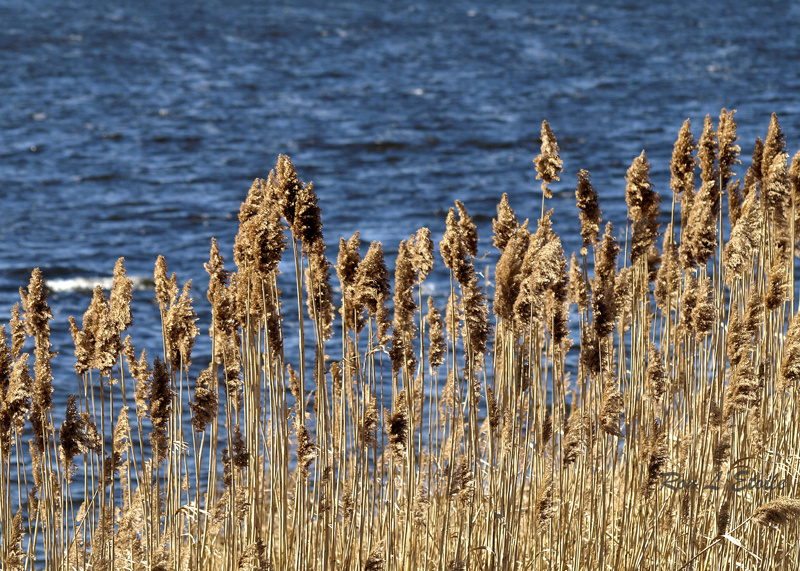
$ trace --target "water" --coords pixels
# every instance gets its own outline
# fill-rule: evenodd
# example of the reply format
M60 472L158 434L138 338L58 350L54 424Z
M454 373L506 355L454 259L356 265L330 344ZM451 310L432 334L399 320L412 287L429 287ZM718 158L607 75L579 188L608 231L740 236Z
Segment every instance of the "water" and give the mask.
M198 2L194 9L146 0L110 4L85 0L55 4L41 0L0 4L0 313L5 321L33 267L41 267L51 289L56 408L61 415L68 395L77 389L67 317L83 315L94 283L108 284L116 258L124 255L128 273L136 279L133 342L153 357L160 351L158 311L150 281L156 256L162 253L181 282L193 278L201 328L210 325L203 268L213 235L228 258L237 229L237 211L254 177L266 177L280 152L291 156L303 181L313 180L319 196L330 255L334 258L339 238L360 229L363 241L382 240L392 265L398 242L425 225L439 242L447 210L456 198L465 202L480 228L482 265L497 260L491 244L491 219L503 191L522 218L537 218L542 200L533 165L542 119L549 121L558 139L565 169L549 207L555 208L554 225L568 253L579 248L574 191L578 169L589 169L606 218L624 228L624 174L634 157L646 148L653 182L669 206L669 157L681 123L689 116L697 138L706 112L716 119L722 107L737 109L744 164L736 169L743 177L755 137L765 135L771 111L778 112L791 154L800 147L800 117L797 31L800 8L785 2L744 2L723 10L715 2L607 2L602 6L576 2L395 2L380 8L372 3L326 3ZM440 260L427 288L443 306L448 287L446 270ZM210 349L204 333L194 352L195 363L207 363Z

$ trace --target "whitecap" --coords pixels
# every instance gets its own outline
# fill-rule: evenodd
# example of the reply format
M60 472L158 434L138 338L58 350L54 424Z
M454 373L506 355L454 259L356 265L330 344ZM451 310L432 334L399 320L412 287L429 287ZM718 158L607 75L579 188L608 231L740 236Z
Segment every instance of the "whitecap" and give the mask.
M46 285L49 290L54 293L65 292L92 292L98 284L105 290L111 290L113 283L113 277L72 277L70 278L59 278L46 280ZM152 284L152 278L141 276L128 276L133 283L133 289L138 291L148 289Z

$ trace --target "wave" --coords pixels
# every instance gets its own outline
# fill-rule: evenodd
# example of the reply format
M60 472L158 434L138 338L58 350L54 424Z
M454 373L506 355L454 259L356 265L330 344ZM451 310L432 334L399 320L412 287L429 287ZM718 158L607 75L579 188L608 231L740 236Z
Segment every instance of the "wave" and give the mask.
M49 290L56 293L65 292L92 292L98 284L105 290L110 290L113 283L113 277L71 277L69 278L59 278L46 280L46 285ZM154 282L151 277L143 276L127 276L133 281L133 290L140 291L152 288Z

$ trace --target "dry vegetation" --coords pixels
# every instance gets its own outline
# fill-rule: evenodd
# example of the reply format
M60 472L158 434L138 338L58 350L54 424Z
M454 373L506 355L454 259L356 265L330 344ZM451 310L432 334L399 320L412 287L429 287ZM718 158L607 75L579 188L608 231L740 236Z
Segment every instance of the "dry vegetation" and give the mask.
M188 284L181 290L160 256L154 274L163 327L163 357L138 356L124 330L130 325L131 284L120 259L109 299L98 286L80 327L71 319L80 392L71 397L60 427L53 420L49 310L42 275L37 269L10 319L10 344L0 335L0 553L4 569L363 569L367 570L554 569L798 569L800 429L795 417L800 379L800 314L796 314L794 264L800 215L800 152L790 161L775 115L764 141L758 140L742 185L732 177L739 153L733 112L722 111L716 130L707 116L699 142L694 140L686 120L671 158L672 223L662 228L658 216L665 211L649 180L650 165L642 152L627 172L628 223L621 241L610 224L605 224L587 171L579 171L576 192L584 248L567 259L544 204L563 169L555 137L545 122L541 155L534 160L543 193L542 212L534 230L518 220L504 194L494 224L494 245L501 253L488 293L472 265L478 254L477 233L463 203L450 210L439 252L451 276L451 298L438 309L420 288L434 265L434 245L425 227L399 245L392 290L381 244L374 241L364 253L357 234L341 243L335 267L327 259L314 186L300 182L291 161L282 155L268 180L256 180L241 208L234 255L237 272L226 271L215 241L208 264L213 362L195 378L188 375L192 347L198 331ZM294 262L293 286L281 294L276 275L284 251ZM335 307L331 286L334 270L342 288ZM27 336L34 340L32 366L23 350ZM301 357L291 365L284 356L289 343ZM578 374L570 378L565 364L569 351Z

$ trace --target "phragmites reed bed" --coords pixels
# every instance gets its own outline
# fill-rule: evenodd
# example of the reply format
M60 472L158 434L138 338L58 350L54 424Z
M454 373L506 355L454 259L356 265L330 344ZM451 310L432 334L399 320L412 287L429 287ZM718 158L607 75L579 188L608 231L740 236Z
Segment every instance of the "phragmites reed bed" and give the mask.
M155 262L154 294L162 319L163 346L154 359L136 351L130 337L132 284L118 260L110 293L96 287L80 324L70 316L77 380L54 379L50 330L52 319L44 273L36 269L0 334L0 567L4 569L287 570L604 569L796 569L800 564L800 431L796 416L800 386L800 314L794 277L800 215L800 151L791 158L777 117L773 115L740 184L735 111L722 110L716 127L709 115L696 142L688 119L678 131L670 166L671 201L663 201L645 152L634 158L623 181L629 215L615 227L604 215L588 171L575 169L580 235L564 243L553 228L558 214L545 208L564 170L553 128L543 121L540 153L534 160L543 206L503 193L498 199L491 250L464 204L457 200L437 230L422 228L385 252L382 243L362 244L359 233L340 238L334 267L326 247L317 192L283 154L266 179L255 179L241 206L231 272L213 239L207 265L211 361L191 367L195 339L200 332L190 281L182 285L160 255ZM424 281L447 275L450 288L423 299ZM53 394L64 386L76 386L63 411L54 411ZM475 266L488 252L496 261L493 273ZM568 244L579 244L579 253L565 253ZM518 217L534 210L535 223ZM434 256L436 230L443 235Z

